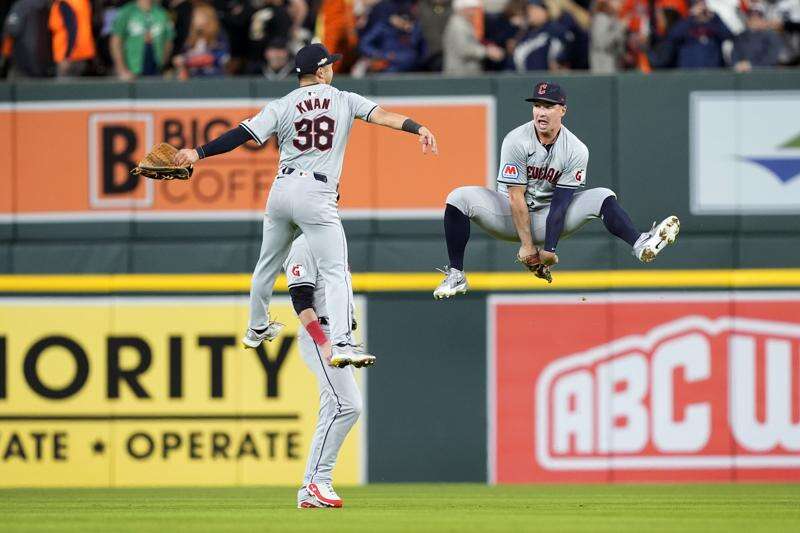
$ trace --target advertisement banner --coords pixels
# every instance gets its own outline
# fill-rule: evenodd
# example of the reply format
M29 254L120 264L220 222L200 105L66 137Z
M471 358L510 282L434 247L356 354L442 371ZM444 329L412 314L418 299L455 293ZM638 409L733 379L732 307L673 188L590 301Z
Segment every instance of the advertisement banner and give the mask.
M166 142L180 148L200 146L257 113L267 100L239 99L187 100L118 100L63 102L24 102L0 107L0 115L14 119L0 121L0 141L13 148L11 161L0 161L0 194L0 199L0 221L10 221L13 215L19 222L110 220L199 220L258 219L263 211L270 186L276 175L279 156L275 137L260 147L251 141L237 150L199 162L190 181L154 181L128 173L154 143ZM441 152L438 156L424 156L414 136L355 120L342 169L340 209L345 218L427 218L442 212L446 196L455 186L492 184L495 171L494 98L478 97L421 97L376 99L386 109L411 116L435 132ZM45 157L38 153L42 131L63 131L57 150L49 151Z
M86 297L78 298L0 298L0 487L222 485L300 485L319 407L317 380L301 359L296 336L299 325L290 302L284 298L274 300L270 313L287 324L280 337L256 350L244 350L239 341L247 326L248 302L244 297ZM360 421L345 441L335 472L337 484L358 484L366 479L365 427ZM357 312L362 329L366 323L364 299L356 298ZM364 372L356 371L364 392Z
M550 482L800 480L800 292L776 293L663 293L573 296L492 296L488 302L489 429L489 479L496 483Z
M691 209L693 214L796 214L800 209L800 91L716 91L712 92L692 92L690 99L690 135Z

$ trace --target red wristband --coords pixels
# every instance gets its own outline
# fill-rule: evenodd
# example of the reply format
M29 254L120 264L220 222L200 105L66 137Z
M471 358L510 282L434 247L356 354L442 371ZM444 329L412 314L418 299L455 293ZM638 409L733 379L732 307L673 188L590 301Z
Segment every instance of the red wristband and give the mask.
M328 342L328 339L321 327L320 323L317 321L312 321L305 326L306 329L315 343L320 346L321 346Z

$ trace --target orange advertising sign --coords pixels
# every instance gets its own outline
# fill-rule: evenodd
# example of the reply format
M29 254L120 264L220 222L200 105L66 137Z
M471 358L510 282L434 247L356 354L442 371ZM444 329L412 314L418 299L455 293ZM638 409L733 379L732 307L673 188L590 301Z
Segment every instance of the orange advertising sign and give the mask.
M12 147L10 159L0 164L0 220L14 218L21 221L145 219L149 220L246 219L260 217L277 170L278 154L275 138L260 147L251 142L230 153L200 161L190 181L157 182L128 173L153 144L164 141L181 148L200 145L216 137L257 112L265 102L248 99L215 99L211 100L117 100L70 102L21 102L0 110L0 143ZM352 130L342 171L340 209L345 218L427 218L438 215L450 190L458 186L492 184L495 172L494 101L493 97L444 97L377 99L380 106L413 117L436 133L440 149L439 157L423 156L418 143L412 136L356 121ZM42 155L40 139L43 131L60 131L59 144Z

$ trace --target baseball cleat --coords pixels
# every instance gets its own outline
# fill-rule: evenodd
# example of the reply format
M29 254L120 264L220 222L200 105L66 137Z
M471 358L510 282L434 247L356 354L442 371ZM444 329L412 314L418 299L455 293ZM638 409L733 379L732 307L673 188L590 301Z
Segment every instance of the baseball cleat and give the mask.
M302 487L298 492L297 499L297 509L308 509L325 508L330 506L323 504L316 499L316 497L307 490L306 487Z
M259 332L251 328L248 329L245 335L242 339L242 342L245 348L250 348L255 349L265 340L270 341L274 340L278 336L285 325L279 322L273 321L269 321L267 326L263 331Z
M666 246L674 243L680 230L680 222L677 216L673 216L668 217L658 224L654 223L652 229L648 232L642 234L633 246L632 254L643 263L647 263L652 262L655 258Z
M317 502L329 507L340 508L343 506L343 501L335 492L330 482L325 482L320 484L312 483L306 486L307 491L312 495L313 495Z
M464 272L448 266L443 269L435 269L445 274L445 278L434 291L433 295L435 299L449 298L457 294L465 294L469 287Z
M343 368L349 365L359 368L366 366L370 366L374 364L376 360L375 356L364 352L362 345L351 345L346 344L342 345L333 345L332 350L331 365L339 368Z

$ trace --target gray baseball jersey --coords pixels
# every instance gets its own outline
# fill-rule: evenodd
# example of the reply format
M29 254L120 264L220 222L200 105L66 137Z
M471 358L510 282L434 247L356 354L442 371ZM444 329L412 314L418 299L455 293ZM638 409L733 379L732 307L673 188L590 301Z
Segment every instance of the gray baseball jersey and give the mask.
M531 210L544 206L549 205L555 186L577 188L585 185L587 177L588 147L563 125L556 140L549 150L539 142L532 121L516 128L507 134L502 143L500 164L497 180L497 191L508 197L508 185L526 185L526 202Z
M316 84L298 88L279 99L269 102L257 115L240 123L260 144L265 142L273 133L277 134L280 153L279 165L324 174L332 186L337 186L343 162L347 141L353 120L357 118L367 121L377 105L365 97L324 84Z

